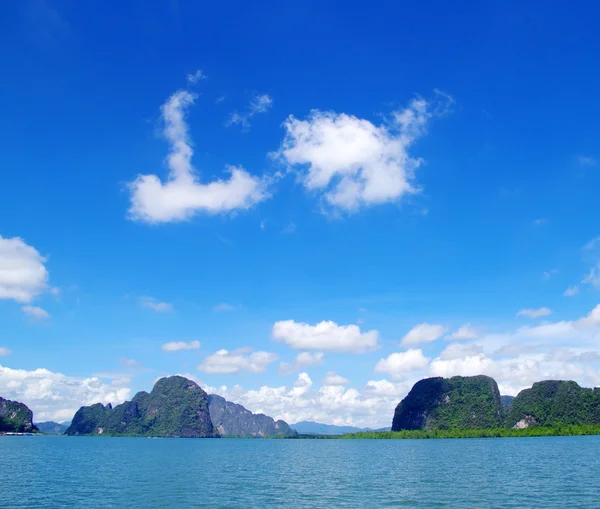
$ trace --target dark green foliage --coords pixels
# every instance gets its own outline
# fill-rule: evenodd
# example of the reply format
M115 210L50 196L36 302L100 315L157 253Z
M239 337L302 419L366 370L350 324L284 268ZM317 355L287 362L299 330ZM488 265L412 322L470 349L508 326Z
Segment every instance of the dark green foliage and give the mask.
M213 425L220 434L224 436L253 437L258 437L279 435L286 436L297 434L287 423L281 420L275 421L270 417L263 414L254 414L241 405L226 401L223 397L216 395L208 395L208 404L210 415Z
M178 375L160 379L155 385L151 393L139 392L132 400L112 408L110 404L106 406L99 404L81 408L75 415L71 425L66 431L67 435L153 436L160 437L214 437L218 436L212 425L208 409L208 395L194 382Z
M514 400L507 414L506 427L521 426L548 426L552 427L574 425L600 425L600 389L581 388L575 381L559 381L551 380L534 383L531 388L521 391Z
M33 423L33 413L27 406L22 403L5 399L0 396L0 432L7 432L28 433L38 431L37 427Z
M447 379L439 377L424 379L416 383L406 397L399 404L396 409L392 425L392 431L408 430L424 430L475 429L496 428L502 425L502 405L497 384L492 378L482 375L470 377L462 377L458 376Z
M524 429L497 428L489 429L465 429L437 430L406 430L395 432L362 432L338 436L333 436L319 437L315 435L310 438L368 439L430 439L453 438L493 438L526 437L567 436L594 435L600 435L600 426L581 425L579 426L572 425L570 426L548 427L536 427Z

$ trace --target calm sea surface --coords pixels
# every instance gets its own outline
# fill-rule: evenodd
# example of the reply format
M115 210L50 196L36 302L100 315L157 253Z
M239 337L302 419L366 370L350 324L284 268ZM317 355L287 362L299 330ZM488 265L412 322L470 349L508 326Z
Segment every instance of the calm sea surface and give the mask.
M222 439L210 440L61 437L0 437L0 508L88 508L92 509L223 508L372 508L381 507L436 508L577 508L600 509L600 437L433 440L267 440Z

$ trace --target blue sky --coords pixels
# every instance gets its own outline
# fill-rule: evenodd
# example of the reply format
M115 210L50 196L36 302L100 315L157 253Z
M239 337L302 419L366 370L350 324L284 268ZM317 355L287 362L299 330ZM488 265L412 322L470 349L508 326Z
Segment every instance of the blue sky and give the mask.
M0 150L0 394L27 402L41 418L67 419L82 404L123 400L167 374L187 373L208 389L278 418L370 425L388 425L395 405L421 376L486 373L496 377L503 392L514 393L541 378L572 378L587 386L600 384L600 310L596 310L600 281L599 118L596 4L557 2L374 2L323 2L208 5L189 1L90 2L30 0L3 4L0 19L1 100Z

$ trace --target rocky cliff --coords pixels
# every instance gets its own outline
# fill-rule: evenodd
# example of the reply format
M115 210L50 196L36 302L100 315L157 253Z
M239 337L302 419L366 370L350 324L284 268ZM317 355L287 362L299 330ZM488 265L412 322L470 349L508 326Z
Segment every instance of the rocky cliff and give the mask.
M531 388L521 391L514 399L508 411L505 423L507 427L524 428L535 426L593 425L600 425L600 389L581 388L575 381L562 381L550 380L534 383Z
M465 377L456 376L448 379L440 377L423 379L416 383L408 394L396 407L391 431L423 429L477 429L494 428L502 426L503 416L502 405L497 384L491 377L480 375L479 376Z
M18 402L5 399L0 396L0 432L17 432L21 433L26 432L32 432L37 431L37 427L33 423L33 413L25 404Z
M238 436L292 436L297 433L290 428L288 424L281 420L275 421L274 419L263 414L254 414L241 405L226 401L223 397L216 395L208 395L208 405L211 419L214 427L221 435Z
M151 393L143 392L137 393L132 400L124 403L113 408L110 404L105 406L100 403L79 409L65 433L69 435L113 435L198 438L203 437L214 437L218 435L211 422L208 407L208 395L196 383L180 376L158 379Z

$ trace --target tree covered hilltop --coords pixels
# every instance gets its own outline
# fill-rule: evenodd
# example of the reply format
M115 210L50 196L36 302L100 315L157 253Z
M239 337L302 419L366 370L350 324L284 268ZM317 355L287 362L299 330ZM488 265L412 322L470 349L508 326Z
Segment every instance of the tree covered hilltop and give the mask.
M576 382L551 380L534 383L531 388L523 390L514 398L507 398L500 395L496 381L489 377L480 375L469 377L456 376L448 379L439 377L423 379L416 383L408 394L396 407L392 425L392 432L421 430L423 431L523 429L532 428L556 428L565 429L569 426L581 427L600 426L600 389L581 388ZM503 431L502 436L514 436Z
M271 417L261 414L254 414L242 406L227 401L222 397L208 394L195 382L181 376L172 376L159 379L150 393L142 392L137 393L132 400L116 406L97 404L80 408L75 415L71 424L64 434L75 436L88 435L172 437L191 438L207 438L225 436L239 436L258 437L278 435L288 436L297 434L283 421L274 421Z
M33 423L33 413L25 404L15 401L8 400L0 397L0 433L30 433L39 431Z

